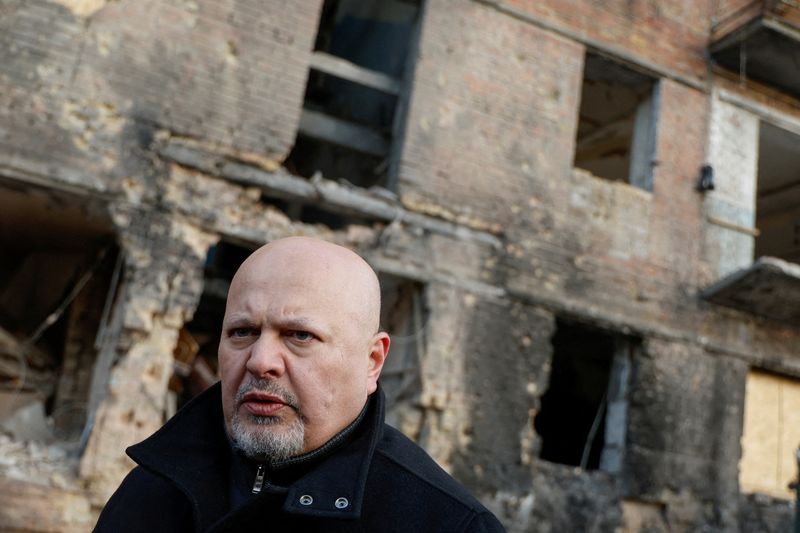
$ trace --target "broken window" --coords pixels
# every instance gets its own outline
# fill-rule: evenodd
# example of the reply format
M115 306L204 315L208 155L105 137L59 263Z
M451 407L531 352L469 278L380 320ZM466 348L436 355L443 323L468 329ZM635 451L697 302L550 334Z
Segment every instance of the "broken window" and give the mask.
M585 58L574 166L588 171L599 177L629 183L646 190L653 190L652 175L655 154L656 129L658 105L656 79L598 54L587 52Z
M366 187L377 185L391 188L389 173L392 139L400 125L404 77L419 10L418 3L406 0L326 0L323 6L295 147L285 162L287 169L308 178L318 172L328 179L345 179L356 185Z
M381 327L391 335L391 354L386 360L380 379L381 385L387 399L387 422L396 427L403 429L409 436L414 437L418 427L416 404L421 386L421 359L425 351L426 337L427 312L423 299L423 289L420 284L390 275L381 273L379 277L381 285L382 310L381 315Z
M548 391L541 397L541 408L534 422L535 429L542 439L540 458L548 461L617 473L621 468L627 416L627 389L633 354L637 344L632 339L568 321L558 320L556 331L552 339L553 356Z
M83 198L30 187L0 186L0 432L19 440L78 442L86 420L88 397L98 345L114 285L121 267L111 227L102 205L95 205Z
M204 282L203 291L192 319L180 332L174 351L174 372L170 382L170 389L173 394L173 403L170 415L192 398L218 381L218 365L217 354L229 285L236 271L244 260L253 252L252 248L221 240L217 245L211 247L208 252L204 269Z
M798 475L796 452L800 443L800 380L753 369L747 374L742 440L742 455L739 466L740 491L750 493L755 492L792 500L794 495L789 485Z
M759 133L758 172L756 214L756 225L759 231L755 244L755 257L770 256L800 263L800 135L785 130L765 122L761 122Z

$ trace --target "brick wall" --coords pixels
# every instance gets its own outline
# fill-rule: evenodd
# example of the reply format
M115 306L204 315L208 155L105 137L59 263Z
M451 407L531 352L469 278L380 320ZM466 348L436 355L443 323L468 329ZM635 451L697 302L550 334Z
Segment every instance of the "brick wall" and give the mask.
M564 29L579 36L625 52L642 60L668 68L676 72L702 77L705 68L703 53L710 29L710 19L714 3L708 1L690 2L675 0L654 2L646 0L598 2L548 0L544 1L510 0L499 4L509 6L520 12L555 28Z
M11 166L99 189L124 189L123 177L148 175L145 150L158 127L176 134L187 135L281 161L294 142L321 1L287 2L225 1L171 2L149 1L95 2L95 9L77 9L81 2L37 2L9 3L0 19L0 120L0 161Z
M582 62L582 48L475 2L460 0L432 0L426 6L400 173L400 192L404 203L422 210L440 210L449 216L473 225L499 229L515 222L530 209L529 198L534 195L545 200L554 181L568 169L571 162Z

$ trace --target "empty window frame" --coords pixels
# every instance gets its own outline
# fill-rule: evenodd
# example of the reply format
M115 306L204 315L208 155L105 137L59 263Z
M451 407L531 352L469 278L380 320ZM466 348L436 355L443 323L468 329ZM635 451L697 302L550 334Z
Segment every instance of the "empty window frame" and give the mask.
M794 493L789 487L790 482L795 481L798 475L796 453L800 444L800 380L758 370L752 370L747 374L742 440L742 455L739 466L740 491L748 493L761 493L780 498L794 499Z
M30 187L0 186L0 431L20 440L39 440L77 443L86 420L91 381L102 329L107 319L105 312L113 296L121 265L110 223L102 205L92 203L83 198Z
M420 9L417 2L405 0L326 0L323 6L296 143L286 162L287 168L302 176L310 177L318 172L328 179L345 179L359 186L378 185L391 188L389 170L392 153L392 139L400 126L403 102L403 83Z
M424 287L419 283L384 273L380 273L382 307L381 312L381 327L391 335L391 356L386 359L380 378L381 386L387 398L387 422L403 430L410 437L417 438L418 425L416 408L421 386L421 362L426 346L428 316L427 307L424 302Z
M587 52L585 57L582 90L576 141L574 166L588 171L601 178L627 182L646 190L652 190L658 104L658 86L654 78L598 54Z
M622 466L627 420L627 390L633 355L638 344L635 340L572 322L558 320L556 331L552 339L553 355L549 386L541 400L541 408L533 426L542 439L540 458L552 462L577 466L587 469L600 469L610 472L618 472Z
M758 172L756 214L756 225L760 232L755 243L755 257L770 256L800 263L800 135L762 121L759 130Z

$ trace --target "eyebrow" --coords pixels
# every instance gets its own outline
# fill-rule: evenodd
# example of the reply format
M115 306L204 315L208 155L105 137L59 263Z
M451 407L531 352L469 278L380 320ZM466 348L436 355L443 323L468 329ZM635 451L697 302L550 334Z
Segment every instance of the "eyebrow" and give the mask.
M222 321L225 328L235 327L250 326L254 324L254 320L252 320L249 316L242 314L233 314L228 318Z
M312 330L326 336L329 334L329 329L319 322L304 316L299 316L295 317L288 317L284 319L278 319L275 324L284 329L303 330L307 329Z
M303 330L308 329L318 333L324 336L330 335L330 328L319 322L304 316L297 316L295 317L288 317L275 320L274 325L282 329ZM254 320L250 315L241 313L235 313L223 322L223 328L230 329L240 327L250 327L256 324L257 320Z

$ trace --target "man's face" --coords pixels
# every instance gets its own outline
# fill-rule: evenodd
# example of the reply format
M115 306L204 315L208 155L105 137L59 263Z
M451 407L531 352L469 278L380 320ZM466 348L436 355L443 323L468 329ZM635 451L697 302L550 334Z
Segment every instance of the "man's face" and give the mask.
M357 283L358 276L347 276L348 256L328 258L308 253L298 255L296 248L314 244L301 241L252 257L243 265L230 287L219 350L223 408L227 429L236 444L249 455L275 461L316 449L353 421L364 406L368 394L375 390L378 375L388 348L388 336L375 331L362 314L364 288Z

